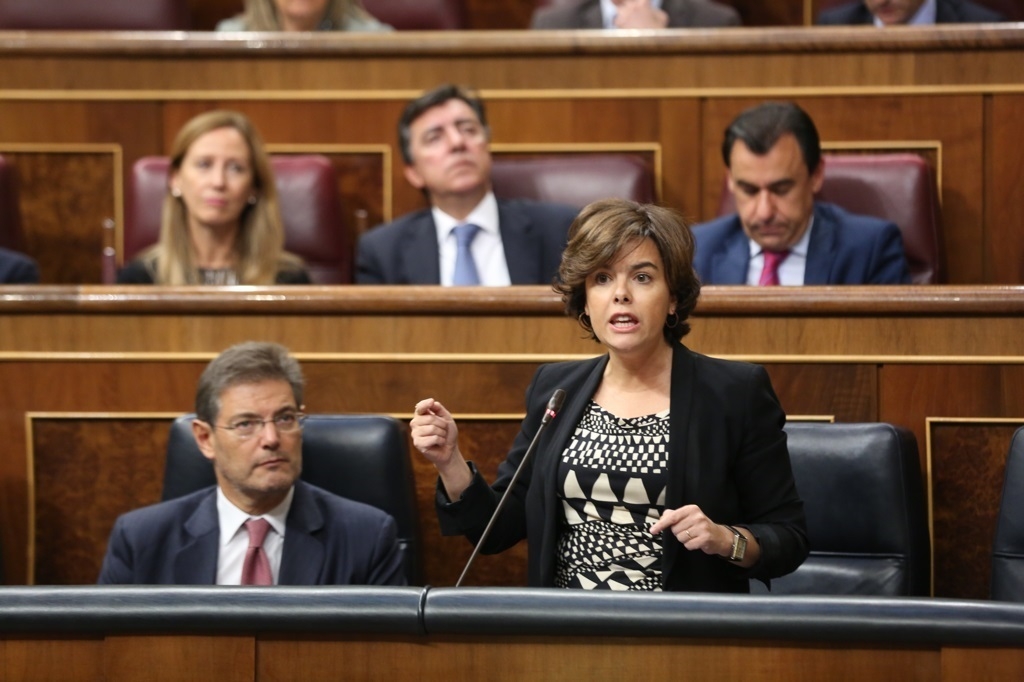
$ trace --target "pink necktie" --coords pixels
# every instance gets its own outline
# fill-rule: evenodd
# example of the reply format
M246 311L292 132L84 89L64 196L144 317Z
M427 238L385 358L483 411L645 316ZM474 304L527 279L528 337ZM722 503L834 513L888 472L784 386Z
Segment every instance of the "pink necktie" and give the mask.
M789 251L767 251L763 251L764 262L758 285L763 286L776 286L780 284L778 273L778 269L780 265L789 255Z
M249 546L247 550L242 570L241 585L273 585L273 579L268 557L262 546L265 538L271 526L267 520L261 518L246 520L245 525L249 535Z

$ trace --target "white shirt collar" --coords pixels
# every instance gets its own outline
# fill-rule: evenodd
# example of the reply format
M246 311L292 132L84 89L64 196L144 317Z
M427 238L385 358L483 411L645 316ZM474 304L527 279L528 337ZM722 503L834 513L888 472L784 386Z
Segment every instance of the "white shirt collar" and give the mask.
M287 516L294 497L294 485L289 491L283 501L270 511L258 517L254 517L240 509L225 496L219 485L217 491L217 508L220 527L220 545L224 546L238 533L246 521L252 518L265 518L276 532L283 538L285 534Z
M601 11L602 15L602 25L606 28L615 28L614 24L614 20L618 10L613 0L600 0ZM662 5L662 0L650 0L650 5L656 9L660 9Z
M935 25L937 18L937 0L925 0L918 10L906 23L906 25ZM875 27L883 27L885 26L876 16L873 20Z
M432 207L432 214L437 231L437 238L440 247L450 235L453 228L459 225L472 224L479 226L483 231L500 238L497 200L490 190L476 207L468 215L464 220L458 220L436 207Z

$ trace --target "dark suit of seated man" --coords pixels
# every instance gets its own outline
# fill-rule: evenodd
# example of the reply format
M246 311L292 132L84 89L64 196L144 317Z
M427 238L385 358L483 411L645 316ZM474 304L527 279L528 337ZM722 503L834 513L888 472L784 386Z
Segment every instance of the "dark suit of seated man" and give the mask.
M531 20L531 29L587 29L616 28L629 29L656 28L715 27L740 26L739 14L732 7L709 0L579 0L573 3L561 3L536 9Z
M823 25L851 25L874 24L878 26L903 25L926 25L950 23L984 23L1005 21L1005 17L996 11L967 0L859 0L823 11L818 16L817 23Z
M356 283L361 284L421 284L502 286L512 284L549 284L555 279L567 239L568 229L578 211L573 207L539 202L495 199L491 186L490 134L482 101L468 90L445 84L408 103L399 122L399 141L404 159L406 180L427 195L432 206L365 232L359 239L356 258ZM459 236L468 227L470 234Z
M696 245L694 266L704 284L802 285L851 284L903 284L911 281L899 229L895 224L870 217L854 215L834 205L814 200L814 195L821 187L824 175L819 136L811 118L793 103L766 103L742 112L727 128L722 149L730 187L735 197L737 213L692 228Z
M228 348L208 365L198 384L193 432L200 450L213 464L218 485L191 494L124 514L115 522L99 578L100 584L337 585L354 584L405 585L402 557L394 518L376 508L340 497L298 480L302 465L302 396L304 383L299 363L277 344L249 342Z
M40 275L38 267L35 261L21 253L0 247L0 284L32 284L40 282Z

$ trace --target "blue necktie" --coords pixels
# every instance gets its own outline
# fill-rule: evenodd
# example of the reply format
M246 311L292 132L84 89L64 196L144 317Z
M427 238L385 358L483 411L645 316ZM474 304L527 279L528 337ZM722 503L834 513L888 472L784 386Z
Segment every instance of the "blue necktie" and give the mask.
M480 285L480 280L476 265L471 250L471 243L480 230L479 226L471 224L455 226L453 230L457 241L457 251L452 282L453 286L465 286Z

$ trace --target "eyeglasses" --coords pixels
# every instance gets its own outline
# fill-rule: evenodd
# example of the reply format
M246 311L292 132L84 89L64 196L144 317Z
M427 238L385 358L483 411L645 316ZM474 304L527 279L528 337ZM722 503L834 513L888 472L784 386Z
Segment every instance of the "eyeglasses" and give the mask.
M238 439L248 439L261 432L266 424L272 422L277 432L286 434L296 432L300 430L308 415L298 412L290 412L277 415L271 419L265 420L247 418L238 420L226 426L215 425L213 427L232 431Z

